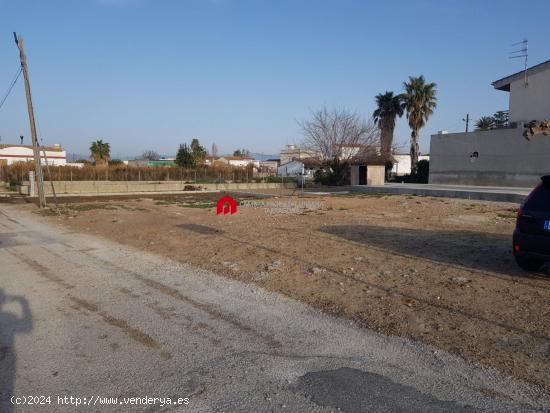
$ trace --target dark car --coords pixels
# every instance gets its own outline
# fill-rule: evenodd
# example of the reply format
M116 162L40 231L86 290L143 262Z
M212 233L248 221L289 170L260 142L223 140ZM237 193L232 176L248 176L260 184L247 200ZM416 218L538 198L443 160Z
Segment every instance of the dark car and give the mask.
M518 213L516 228L514 232L513 239L514 254L517 264L522 268L528 271L537 271L541 269L544 264L550 260L550 175L542 177L540 183L530 194L523 203Z

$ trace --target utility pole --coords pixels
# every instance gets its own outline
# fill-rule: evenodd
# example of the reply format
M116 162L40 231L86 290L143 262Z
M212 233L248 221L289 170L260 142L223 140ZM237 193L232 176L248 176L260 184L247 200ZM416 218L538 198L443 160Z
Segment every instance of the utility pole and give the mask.
M46 207L46 201L44 189L44 182L39 149L34 113L30 85L27 62L26 56L24 50L23 38L17 36L17 35L14 31L14 39L20 53L21 66L24 77L27 104L30 124L34 158L37 181L37 185L39 200L39 206L42 208Z
M466 118L461 119L465 122L466 126L465 127L465 131L467 134L469 127L469 113L468 115L467 113Z

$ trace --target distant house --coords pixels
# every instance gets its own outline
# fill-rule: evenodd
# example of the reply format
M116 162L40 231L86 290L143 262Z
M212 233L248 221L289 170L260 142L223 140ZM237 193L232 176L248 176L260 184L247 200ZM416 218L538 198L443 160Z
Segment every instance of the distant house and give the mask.
M353 161L355 159L360 159L366 156L370 155L371 157L377 155L377 147L376 151L372 146L363 144L343 144L339 145L340 151L340 159L349 160Z
M377 157L377 148L375 148L370 145L360 144L338 144L339 158L351 161L368 157ZM280 151L280 165L286 164L292 161L301 161L311 159L321 159L323 156L319 151L301 148L295 145L286 145L286 147Z
M220 158L217 156L207 156L205 159L205 165L207 166L211 166L214 162L218 160Z
M278 172L278 168L280 164L280 160L278 159L266 159L268 160L260 161L260 165L259 172L266 173L275 174Z
M281 165L286 164L292 161L297 160L301 160L316 157L319 155L316 151L301 148L295 145L286 145L286 147L280 151L280 161Z
M394 160L395 160L391 171L391 174L395 176L401 176L406 175L411 173L411 161L410 154L393 154ZM419 155L419 160L425 160L429 161L431 156L427 155Z
M5 144L0 144L0 164L9 165L20 162L34 161L34 156L33 147L29 145ZM60 166L65 165L67 160L66 152L60 145L56 144L49 147L40 147L39 150L41 161L44 164L55 166Z
M260 161L251 158L247 158L231 156L224 156L217 159L214 163L219 163L224 164L235 167L241 167L243 168L252 165L255 170L258 170L260 166Z
M277 175L283 177L295 177L304 175L306 179L312 179L313 177L314 170L306 165L305 162L301 161L294 160L289 162L285 164L280 165L277 170Z

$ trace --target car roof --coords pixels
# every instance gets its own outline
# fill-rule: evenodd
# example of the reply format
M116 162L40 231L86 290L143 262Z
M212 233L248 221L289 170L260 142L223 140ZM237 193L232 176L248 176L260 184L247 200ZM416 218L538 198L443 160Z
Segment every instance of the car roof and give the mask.
M541 179L545 185L550 185L550 175L544 175L546 176L542 176Z

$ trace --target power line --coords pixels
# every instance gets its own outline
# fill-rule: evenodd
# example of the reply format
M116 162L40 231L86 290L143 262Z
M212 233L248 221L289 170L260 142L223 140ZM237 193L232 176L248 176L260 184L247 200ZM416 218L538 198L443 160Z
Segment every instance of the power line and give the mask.
M22 68L20 67L17 72L7 91L4 96L0 102L0 109L1 109L8 97L16 83L18 79L22 72Z

